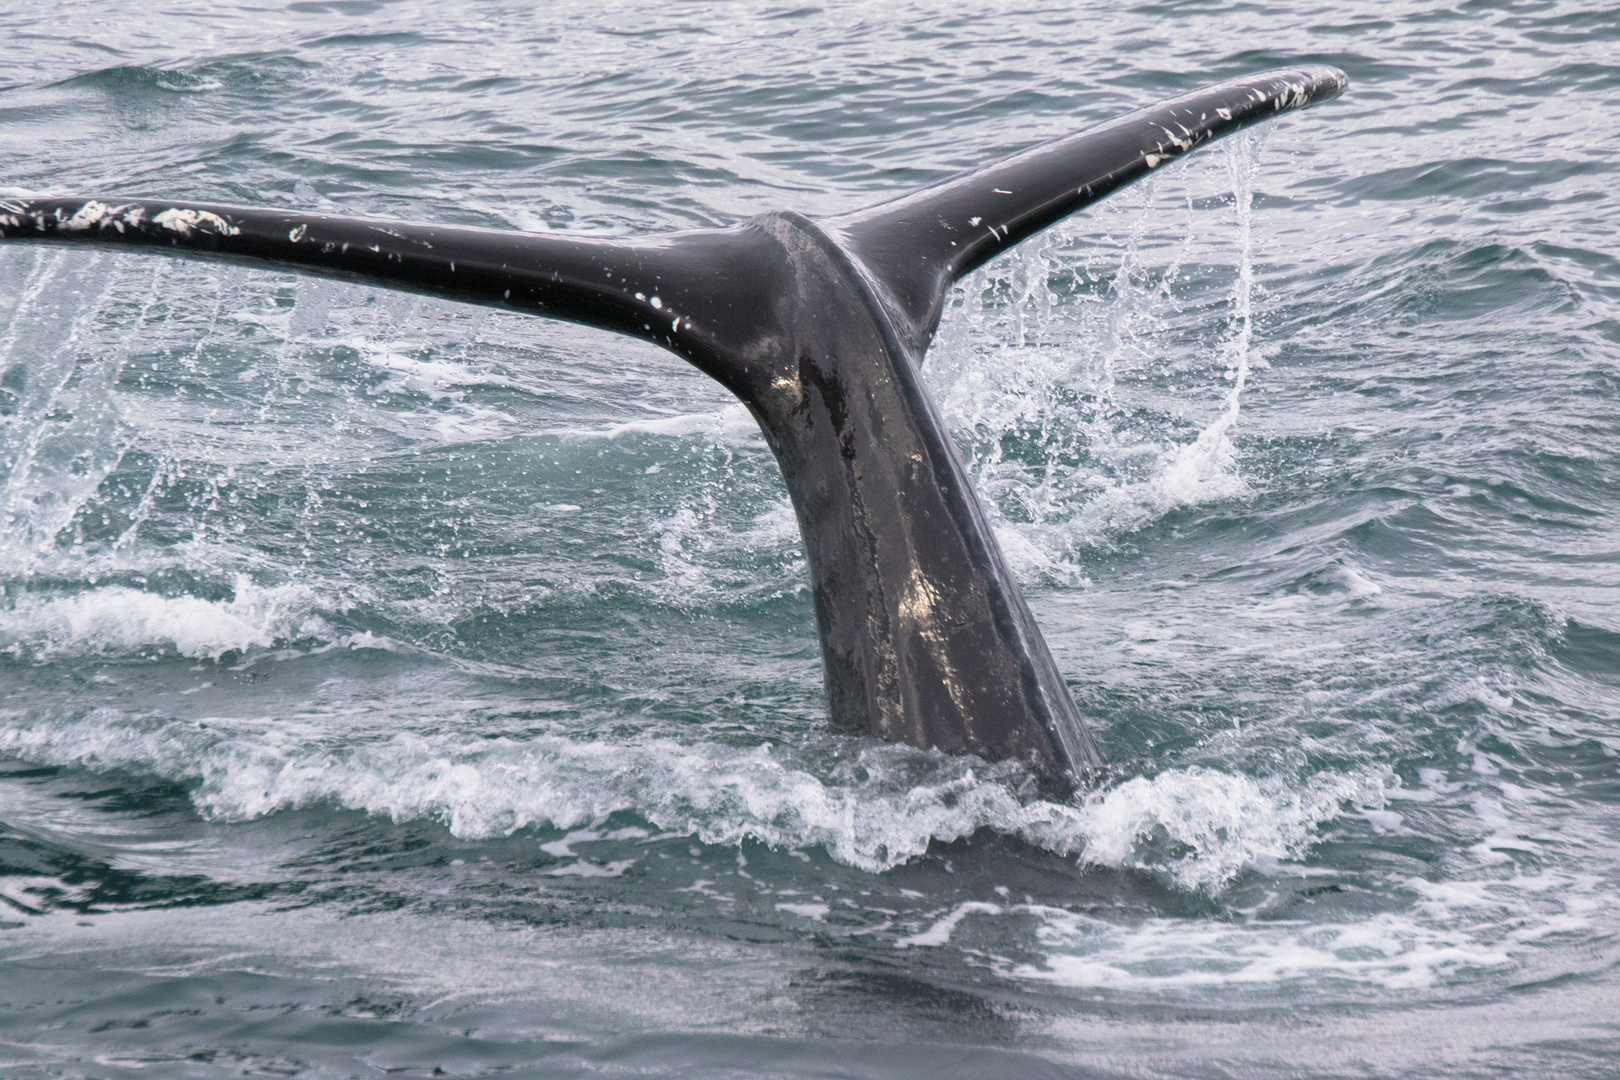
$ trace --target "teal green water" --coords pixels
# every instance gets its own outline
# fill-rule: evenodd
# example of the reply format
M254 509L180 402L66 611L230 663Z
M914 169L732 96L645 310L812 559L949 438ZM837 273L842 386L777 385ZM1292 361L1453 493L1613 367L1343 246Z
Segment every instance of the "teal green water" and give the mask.
M136 16L87 2L13 5L0 15L0 185L29 191L213 199L525 229L637 234L732 221L767 209L843 212L1210 81L1302 59L1340 65L1352 79L1346 97L1199 154L984 268L954 294L926 372L1054 654L1115 768L1107 784L1065 805L1041 801L1019 770L827 733L807 573L777 469L743 408L667 353L581 328L273 273L39 247L0 252L0 1076L418 1076L1612 1076L1620 1041L1620 231L1620 16L1596 4L740 7L336 1L173 5Z

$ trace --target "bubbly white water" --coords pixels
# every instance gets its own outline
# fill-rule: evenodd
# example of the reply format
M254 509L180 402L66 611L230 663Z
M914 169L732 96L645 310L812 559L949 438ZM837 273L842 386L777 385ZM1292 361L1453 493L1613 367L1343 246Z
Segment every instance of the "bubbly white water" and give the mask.
M1356 805L1373 812L1384 807L1387 776L1319 773L1300 790L1200 768L1173 770L1093 793L1075 806L1020 798L1017 770L894 747L868 747L828 771L827 742L792 749L646 737L609 745L561 735L508 739L452 734L388 733L389 718L347 715L347 735L338 740L330 717L245 719L211 716L188 723L103 709L55 721L0 712L0 751L36 762L104 770L133 769L197 783L191 801L208 817L239 821L294 808L329 805L405 820L441 820L457 838L501 837L537 823L567 830L600 823L618 811L632 811L662 829L699 836L707 844L734 845L747 840L782 848L821 847L837 861L875 873L922 855L931 842L958 840L985 828L1017 836L1061 854L1079 855L1089 865L1161 871L1183 888L1219 890L1246 867L1299 858L1322 826Z
M332 642L335 632L323 617L320 599L309 586L296 583L261 589L244 574L237 579L234 597L228 601L212 601L189 595L165 596L125 586L108 586L64 596L45 597L29 593L18 595L0 615L0 649L39 660L78 656L175 653L186 658L220 660L225 654L272 648L305 638L323 644Z

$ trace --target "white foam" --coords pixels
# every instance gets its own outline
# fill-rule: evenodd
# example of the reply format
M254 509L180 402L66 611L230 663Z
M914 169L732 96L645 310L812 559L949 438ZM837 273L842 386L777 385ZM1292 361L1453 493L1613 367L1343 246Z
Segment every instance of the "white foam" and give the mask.
M948 943L953 932L967 915L975 913L998 915L1003 911L1002 906L984 902L964 902L939 920L927 930L896 941L896 948L921 947L939 947Z
M1319 825L1340 815L1346 802L1381 809L1390 776L1382 771L1359 774L1319 773L1304 783L1263 780L1196 767L1168 771L1152 778L1138 777L1090 797L1080 810L1080 826L1086 837L1084 860L1097 865L1144 869L1165 873L1181 888L1214 890L1223 887L1247 866L1302 857L1313 841Z
M1074 987L1169 991L1208 986L1268 985L1303 979L1347 981L1394 989L1428 986L1440 978L1464 969L1496 967L1512 962L1504 945L1482 941L1466 930L1429 925L1407 913L1382 913L1360 922L1333 924L1232 925L1209 921L1155 919L1124 929L1102 926L1071 913L1046 909L1036 935L1050 947L1060 946L1040 964L1007 965L1004 970L1012 976Z
M574 857L576 853L571 848L573 843L580 842L590 842L600 840L603 835L598 831L588 830L575 830L568 833L561 839L541 845L541 850L556 857Z
M165 596L122 586L107 586L65 596L23 594L0 614L0 649L45 658L66 655L140 653L149 650L171 650L185 657L217 659L226 652L270 647L278 643L307 638L329 641L333 637L330 625L320 616L316 591L298 584L261 589L245 577L239 577L233 599L213 601L189 595ZM356 640L356 647L388 647L381 639Z
M1094 794L1080 806L1021 797L1021 770L897 746L867 746L845 759L832 744L788 749L648 737L605 743L549 734L519 740L405 733L336 745L318 721L209 719L206 726L109 713L62 719L0 715L0 751L43 763L101 768L130 767L197 784L192 799L205 816L234 821L321 803L407 820L436 819L464 839L505 835L530 825L589 830L615 812L631 811L660 829L728 846L751 839L785 851L819 846L838 862L877 873L922 855L934 841L951 842L989 828L1096 865L1144 869L1181 888L1219 890L1247 866L1301 857L1310 846L1318 824L1340 814L1343 800L1377 801L1383 791L1378 777L1323 773L1293 788L1200 769L1177 770ZM574 855L568 844L594 837L588 831L554 842L555 854ZM218 650L225 643L214 637L193 647Z
M614 878L622 876L637 860L631 859L610 862L604 865L593 863L582 859L571 864L543 871L544 876L552 876L556 877L573 876L588 878Z
M465 388L482 386L512 389L525 393L534 393L534 389L514 379L493 373L482 366L470 363L418 359L408 353L424 351L423 343L400 341L377 341L367 338L350 338L342 343L356 351L371 365L389 373L390 377L373 391L379 393L422 394L435 400L460 399Z
M807 576L797 524L790 500L784 495L775 498L744 528L727 515L725 504L737 496L705 484L650 529L657 543L660 576L651 588L661 601L675 605L718 601L733 602L740 596L787 593L802 590Z
M1365 571L1350 565L1339 565L1334 568L1331 577L1335 584L1343 588L1348 599L1352 601L1365 601L1382 594L1384 588L1369 577Z
M1061 530L1065 542L1071 545L1100 542L1112 536L1134 532L1176 510L1250 495L1250 488L1236 471L1236 457L1227 434L1228 427L1223 418L1212 422L1193 443L1153 449L1157 457L1148 480L1118 482L1097 493Z
M433 436L446 445L494 440L520 432L522 428L521 422L510 414L497 409L463 403L459 403L449 410L434 415L431 429Z
M998 964L1010 976L1086 988L1169 991L1208 986L1257 986L1309 979L1397 989L1422 988L1472 969L1508 966L1548 936L1586 930L1605 890L1599 878L1548 873L1499 879L1431 882L1413 877L1404 883L1417 899L1404 910L1377 912L1357 921L1247 920L1235 922L1161 919L1120 926L1098 917L1037 905L1008 906L1005 914L1036 917L1036 936L1048 953L1042 964Z

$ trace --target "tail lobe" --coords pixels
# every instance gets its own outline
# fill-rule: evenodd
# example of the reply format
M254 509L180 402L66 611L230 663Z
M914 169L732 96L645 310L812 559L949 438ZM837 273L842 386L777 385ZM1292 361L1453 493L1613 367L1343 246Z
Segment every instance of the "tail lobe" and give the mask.
M882 204L824 221L888 289L925 344L937 326L946 293L955 281L1019 242L1199 146L1285 111L1300 109L1337 96L1348 86L1343 72L1327 66L1303 66L1270 71L1209 86L1080 133L1048 142L942 183Z

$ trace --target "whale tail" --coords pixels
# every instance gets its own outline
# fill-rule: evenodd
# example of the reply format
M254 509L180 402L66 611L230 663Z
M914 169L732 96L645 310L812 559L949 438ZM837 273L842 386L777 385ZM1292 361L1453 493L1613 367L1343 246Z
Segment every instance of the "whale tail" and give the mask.
M1023 760L1052 788L1063 791L1099 772L1104 765L1010 573L918 370L953 283L1003 250L1200 145L1272 116L1339 95L1347 79L1332 67L1295 67L1221 83L1010 157L976 171L874 207L820 221L782 211L729 227L628 241L537 235L163 200L17 197L0 201L0 239L94 243L251 265L267 265L579 322L649 340L680 355L722 383L748 405L781 467L807 548L831 720L840 729L952 752Z

